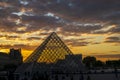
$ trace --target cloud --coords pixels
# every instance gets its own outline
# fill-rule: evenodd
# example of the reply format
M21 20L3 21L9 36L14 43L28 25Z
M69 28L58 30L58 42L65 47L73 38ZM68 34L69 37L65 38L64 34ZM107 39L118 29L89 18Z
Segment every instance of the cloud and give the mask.
M56 23L60 20L50 16L42 16L44 15L40 16L41 15L37 16L38 15L34 16L22 16L22 21L25 23L30 23L35 25L36 26L43 26L41 27L45 26L43 27L48 26L53 26L51 28L55 26L59 26L58 27L62 25L58 23Z
M64 41L66 42L65 43L68 45L70 45L74 47L79 46L86 46L90 44L91 43L87 41L83 41L86 39L81 39L83 40L79 39L75 40L77 39L68 39Z
M109 30L109 32L114 33L120 33L120 25L118 25L118 26L113 28Z
M79 25L71 25L65 26L63 27L63 31L71 32L80 33L89 33L90 34L95 30L101 29L103 27L100 25L93 25L87 24L89 25L81 25L83 26Z
M108 23L106 24L100 29L93 31L93 34L119 34L120 32L120 28L119 24L114 24Z
M20 36L11 35L13 36L9 35L0 35L0 38L6 38L8 40L13 40L17 38L20 38Z
M43 38L38 37L30 37L26 39L29 40L39 40Z
M37 47L36 46L32 46L23 44L17 44L13 45L0 45L0 48L3 49L18 48L21 48L25 50L33 50Z
M28 40L38 40L42 38L30 36L32 35L30 34L38 31L40 32L39 36L43 36L47 35L51 32L54 31L64 36L65 39L67 37L65 36L70 36L79 37L83 34L97 34L101 35L110 33L111 34L119 34L120 32L120 10L120 2L119 0L113 1L115 0L50 0L52 1L48 0L0 0L0 30L1 32L16 33L19 35L26 34L31 35L24 38ZM71 45L78 46L86 46L90 44L100 44L100 43L85 41L87 40L82 40L80 41L76 39L75 41L73 40L66 42L67 43ZM118 41L116 37L116 39L112 37L113 38L106 38L105 43L119 43L119 39ZM16 36L10 36L2 35L2 37L6 37L8 39L14 39L18 38L20 39L22 37ZM37 34L33 35L36 36L36 35Z
M12 26L14 26L14 30L12 30L12 31L20 33L24 32L35 31L41 29L55 29L58 27L62 27L64 31L73 32L86 33L90 33L94 31L94 30L98 30L101 29L101 25L85 26L84 25L80 26L70 25L68 26L67 24L75 22L81 23L84 22L84 24L91 23L92 21L92 24L98 22L96 23L104 22L102 23L109 22L110 22L109 25L115 24L118 25L119 27L119 24L116 24L120 19L119 18L119 13L120 15L119 8L120 2L119 0L113 1L115 0L105 0L107 1L101 0L91 0L93 1L85 0L54 0L50 1L48 0L44 1L40 0L12 0L13 1L9 0L5 1L0 1L1 5L0 14L1 19L4 26L4 27L0 27L8 31L5 27L10 28L9 27ZM14 22L10 22L5 19L5 18L9 16L12 19L16 19L14 20L20 19L21 23L19 25ZM16 30L15 27L21 27L21 25L23 25L27 27L26 31L14 31ZM107 32L105 31L98 32L101 33L106 33L110 32L114 33L118 33L119 29L120 28L114 28ZM53 14L51 15L44 16L49 13ZM19 14L22 13L24 13L20 15L16 15ZM27 26L25 25L29 25L29 27ZM3 23L4 21L6 23ZM8 29L10 30L12 29ZM14 13L16 14L13 14Z
M75 42L70 45L77 47L75 46L86 46L91 42Z
M98 58L118 58L119 59L120 58L120 54L108 54L106 55L94 55Z
M108 43L120 43L120 37L107 37L105 42Z

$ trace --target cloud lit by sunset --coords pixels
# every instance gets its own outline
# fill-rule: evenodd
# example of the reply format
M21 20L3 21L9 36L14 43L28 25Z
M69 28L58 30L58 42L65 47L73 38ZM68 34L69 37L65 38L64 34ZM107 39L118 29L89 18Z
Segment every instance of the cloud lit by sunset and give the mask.
M56 32L65 43L71 50L74 54L77 54L82 53L84 56L89 55L94 55L99 58L116 59L120 59L120 7L120 1L118 0L66 0L0 0L0 52L9 52L10 47L11 48L22 48L22 53L24 57L25 58L33 52L47 37L50 33L55 32Z

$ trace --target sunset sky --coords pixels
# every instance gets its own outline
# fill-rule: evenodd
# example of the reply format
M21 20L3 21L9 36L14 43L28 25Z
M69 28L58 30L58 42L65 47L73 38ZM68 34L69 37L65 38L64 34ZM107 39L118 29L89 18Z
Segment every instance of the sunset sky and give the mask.
M9 52L10 47L11 48L22 48L22 53L24 57L24 59L35 50L35 48L41 44L51 32L56 32L65 43L71 50L74 54L78 54L81 53L86 56L87 55L94 55L99 59L120 59L120 0L0 0L0 52Z

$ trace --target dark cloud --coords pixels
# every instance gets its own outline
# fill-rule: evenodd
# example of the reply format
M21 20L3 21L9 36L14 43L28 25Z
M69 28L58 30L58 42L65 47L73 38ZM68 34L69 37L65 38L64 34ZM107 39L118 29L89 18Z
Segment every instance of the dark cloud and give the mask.
M119 59L120 58L120 54L109 54L107 55L94 55L98 58L118 58Z
M58 26L56 27L62 26L63 23L56 23L61 19L57 19L54 17L47 16L41 15L37 15L35 16L22 16L22 19L23 23L28 23L29 25L29 23L37 27L37 26L42 27L49 26L53 26L50 28L54 27Z
M79 41L79 38L78 40L72 39L68 40L65 40L65 43L74 47L75 46L86 46L90 44L92 42L83 41Z
M20 38L20 36L13 36L15 35L12 36L8 34L9 35L6 34L4 35L0 35L0 39L1 38L5 37L7 40L13 39Z
M26 39L29 40L39 40L43 38L38 37L30 37Z
M102 44L99 42L92 42L94 43L90 43L93 44Z
M86 17L90 17L92 18L93 16L100 17L100 14L103 14L108 12L109 10L109 12L113 10L118 10L120 6L119 7L120 2L119 0L113 1L115 0L105 0L107 1L101 0L91 0L93 1L85 0L73 0L75 1L71 0L58 0L60 1L56 0L49 1L47 0L46 1L40 0L39 1L37 0L35 1L29 1L29 2L28 6L32 8L40 11L40 12L44 10L44 11L48 11L55 12L61 14L70 18L76 17L77 19L82 17L82 18Z
M31 46L23 44L16 44L14 45L0 45L0 48L3 49L4 49L17 48L21 48L27 50L33 50L37 47L35 46Z
M69 32L82 33L91 33L95 30L101 29L103 27L100 25L90 25L84 26L86 25L81 26L77 26L69 25L70 26L65 26L64 25L63 30Z
M120 24L116 23L109 23L105 25L103 25L105 26L100 29L93 31L93 34L120 34ZM107 30L108 26L109 28L111 25L111 28ZM113 26L115 27L112 27Z
M57 27L62 27L62 29L64 32L79 33L92 33L96 30L98 30L105 26L97 25L93 25L83 26L85 25L80 26L72 25L68 25L69 23L76 22L80 23L84 22L84 24L91 23L91 24L103 22L104 23L109 22L108 25L110 25L114 24L118 26L120 26L119 22L120 20L119 16L120 12L120 2L119 0L113 1L115 0L50 0L52 1L48 0L1 0L0 3L0 8L1 6L0 13L0 28L5 30L6 31L10 31L18 33L22 33L34 31L41 29L47 30L54 29L59 28ZM113 28L108 31L100 31L96 33L99 34L112 32L110 33L119 33L120 29L120 27L115 27L117 28ZM13 21L11 22L5 19L9 17L13 20L14 18L15 20L20 19L21 23L19 24L17 24ZM25 31L17 31L16 28L23 26L27 27ZM24 9L24 14L18 15L12 13L18 13ZM52 13L54 15L52 16L46 16L44 15L48 13Z
M3 20L2 22L1 20L0 29L3 31L8 32L12 32L16 31L16 29L17 27L15 22L12 22L7 20Z
M7 34L6 38L8 39L12 39L21 38L18 36L8 36Z
M116 22L120 20L120 11L115 11L117 12L112 12L108 14L103 16L103 19L113 21L113 24L116 20Z
M104 42L109 43L120 43L120 37L110 37L106 38L106 41Z
M69 45L76 46L86 46L91 42L73 42Z
M109 37L106 39L111 40L115 41L113 40L118 41L120 40L120 38L118 37Z
M108 32L115 33L120 33L120 25L118 26L113 28L108 31Z

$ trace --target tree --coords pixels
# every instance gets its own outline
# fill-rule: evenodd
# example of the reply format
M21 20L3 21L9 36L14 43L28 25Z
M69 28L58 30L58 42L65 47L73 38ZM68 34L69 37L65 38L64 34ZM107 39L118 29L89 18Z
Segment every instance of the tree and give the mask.
M109 60L107 61L106 62L106 66L109 67L114 67L112 68L116 67L120 67L120 60Z
M103 62L99 60L97 60L94 65L96 67L103 67L104 66L104 62Z
M96 61L96 58L92 56L88 56L84 58L83 61L83 63L87 66L85 67L91 68L95 65Z

